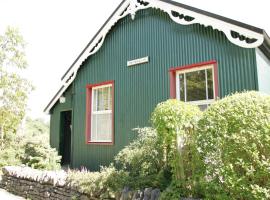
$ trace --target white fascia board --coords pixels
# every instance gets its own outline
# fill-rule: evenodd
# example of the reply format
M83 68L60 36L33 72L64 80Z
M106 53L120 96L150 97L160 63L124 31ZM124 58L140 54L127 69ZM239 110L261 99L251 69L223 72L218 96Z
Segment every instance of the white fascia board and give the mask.
M127 16L127 15L131 15L131 18L134 19L137 11L140 10L150 8L159 9L167 13L173 21L179 24L184 25L189 25L198 23L205 26L205 27L210 26L224 33L230 42L241 47L246 48L254 48L259 46L263 43L264 39L264 35L236 25L211 17L177 6L164 1L156 0L143 0L142 2L148 5L144 5L135 0L125 0L122 4L106 24L105 24L103 28L97 35L91 44L85 50L73 66L63 78L62 83L63 89L57 94L44 111L48 113L53 106L58 100L75 78L78 70L84 60L85 60L91 55L95 54L99 50L102 45L104 41L106 36L112 27L121 19ZM231 31L234 31L246 37L258 40L250 44L249 44L244 41L240 41L239 38L233 38L231 35ZM192 21L187 21L183 19L173 16L172 11L194 18Z

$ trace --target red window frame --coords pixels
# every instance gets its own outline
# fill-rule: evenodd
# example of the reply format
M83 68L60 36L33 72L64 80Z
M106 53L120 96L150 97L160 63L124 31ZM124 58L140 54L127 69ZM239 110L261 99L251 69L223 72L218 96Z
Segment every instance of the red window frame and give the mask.
M210 61L202 62L189 65L174 67L173 67L169 69L170 81L170 98L175 99L176 99L176 72L178 71L190 69L195 68L204 67L207 65L213 65L214 74L213 79L214 77L214 88L215 94L214 99L217 99L218 95L219 97L218 82L218 69L217 62L216 60L212 60Z
M114 143L114 81L112 80L108 81L102 82L101 83L91 84L86 85L86 125L85 132L86 144L106 145L113 145ZM111 89L112 95L112 135L112 140L109 142L94 142L90 141L91 139L91 121L92 103L92 88L99 86L103 86L105 85L112 85L112 91Z

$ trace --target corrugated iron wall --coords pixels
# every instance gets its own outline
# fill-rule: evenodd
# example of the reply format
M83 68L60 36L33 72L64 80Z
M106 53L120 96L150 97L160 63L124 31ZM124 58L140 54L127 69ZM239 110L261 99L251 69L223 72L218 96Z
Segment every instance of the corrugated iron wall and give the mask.
M51 109L50 128L50 143L52 147L57 149L58 150L59 150L60 140L59 142L60 137L61 125L61 112L65 111L72 110L72 84L66 91L63 95L64 97L65 95L65 103L59 103L59 100L58 103Z
M235 91L250 90L257 90L257 81L255 53L255 49L245 49L234 45L227 40L223 33L214 30L210 27L206 28L200 25L193 25L185 26L177 24L169 19L168 15L158 10L149 9L137 12L134 22L129 16L117 23L116 25L107 36L103 45L97 53L86 60L78 73L74 82L73 113L73 151L72 155L73 163L73 167L85 166L92 170L98 169L100 165L107 165L113 160L113 156L133 139L136 137L136 132L132 131L132 128L150 126L149 118L156 104L169 98L169 77L168 68L212 60L217 60L218 64L219 84L219 96L222 97ZM108 146L85 144L85 121L86 99L86 85L89 84L102 82L109 80L115 80L115 145ZM127 61L142 57L149 56L150 60L148 63L131 67L127 67ZM51 128L51 131L55 132L55 128ZM54 115L51 120L55 120Z

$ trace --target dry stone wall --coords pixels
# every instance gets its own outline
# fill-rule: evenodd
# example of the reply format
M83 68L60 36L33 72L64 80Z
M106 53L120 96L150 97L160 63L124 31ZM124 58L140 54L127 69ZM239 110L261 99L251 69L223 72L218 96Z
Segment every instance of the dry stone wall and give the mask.
M67 173L64 171L43 171L37 170L27 167L19 167L9 166L2 169L3 172L2 179L0 182L0 188L3 188L12 193L22 197L31 199L36 200L45 200L47 199L54 200L83 199L88 199L86 195L79 192L76 188L72 188L70 185L66 184Z
M8 166L1 169L3 173L2 178L0 176L0 188L3 188L12 193L23 197L27 199L36 200L88 200L86 199L94 200L99 200L96 198L91 198L86 194L79 192L80 189L68 184L67 178L68 174L64 170L58 171L44 171L33 169L28 167ZM120 196L113 199L122 200L158 200L160 196L160 190L157 188L146 188L143 190L134 191L129 189L128 187L125 187L120 194ZM190 198L178 198L181 200L195 200Z

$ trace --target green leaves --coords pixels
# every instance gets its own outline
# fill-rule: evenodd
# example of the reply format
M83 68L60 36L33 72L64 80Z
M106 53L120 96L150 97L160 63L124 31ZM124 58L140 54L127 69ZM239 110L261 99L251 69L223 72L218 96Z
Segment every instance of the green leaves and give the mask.
M27 103L27 98L29 94L33 88L31 84L25 79L20 76L21 71L19 70L26 68L27 64L24 50L25 44L22 37L19 33L17 29L8 27L4 35L0 35L0 122L1 126L2 138L3 138L5 134L9 132L13 133L17 131L16 130L22 119L25 114L25 111Z
M207 195L211 198L211 193L219 193L235 199L265 199L269 198L270 188L269 179L270 181L270 145L269 141L270 131L270 97L256 92L245 92L240 94L236 94L227 97L211 105L209 109L205 111L202 118L199 122L199 127L196 140L201 156L205 163L206 175L209 178ZM211 183L215 185L215 192L210 189Z
M24 152L24 153L21 159L22 163L35 169L40 169L53 170L60 169L60 166L61 156L58 156L58 152L53 147L52 149L48 143L43 143L45 142L41 140L39 141L29 141L23 146Z
M197 119L200 115L200 111L198 107L197 106L193 106L189 104L174 99L170 99L157 105L155 109L152 114L151 119L153 126L157 129L158 133L165 132L163 131L167 132L168 130L172 130L171 134L176 134L176 129L181 130L193 126L192 122Z
M186 191L186 195L189 195L195 191L196 183L195 178L197 170L197 166L199 166L199 161L197 158L197 151L195 145L194 137L194 133L197 123L201 116L201 112L197 106L192 105L173 99L161 103L157 105L157 106L152 114L151 120L152 120L153 127L157 129L158 134L158 138L162 147L163 151L164 162L172 169L173 181L184 191Z
M119 168L124 170L128 172L131 182L127 183L131 187L136 188L140 185L142 187L146 186L147 187L152 187L156 184L150 182L155 180L155 176L152 175L157 175L164 166L163 159L162 148L159 143L157 136L156 130L152 128L146 127L147 128L136 129L139 133L137 138L131 143L125 147L116 155L115 160L116 164ZM146 181L147 179L151 179L150 181ZM136 178L137 182L134 181Z

